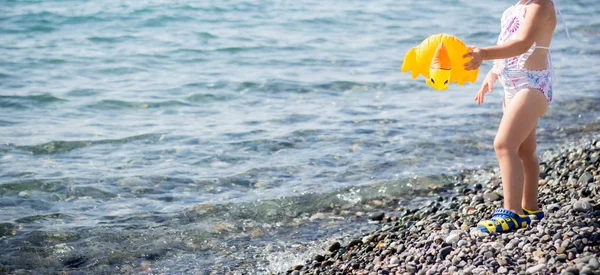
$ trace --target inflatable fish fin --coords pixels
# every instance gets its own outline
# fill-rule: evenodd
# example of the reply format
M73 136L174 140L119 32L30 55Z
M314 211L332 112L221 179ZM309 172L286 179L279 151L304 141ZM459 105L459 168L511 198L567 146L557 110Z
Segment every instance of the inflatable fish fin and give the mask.
M422 66L418 62L417 57L416 48L411 48L405 55L401 71L406 72L410 71L411 72L411 76L413 79L418 77L421 74L425 75L425 77L429 77L427 71L427 74L423 73Z

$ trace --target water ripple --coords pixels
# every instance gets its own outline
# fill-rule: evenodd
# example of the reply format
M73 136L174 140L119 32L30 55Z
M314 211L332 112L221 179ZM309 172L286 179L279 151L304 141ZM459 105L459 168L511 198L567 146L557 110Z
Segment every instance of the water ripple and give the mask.
M38 107L56 103L61 102L66 102L67 100L56 97L48 93L39 95L21 96L4 96L0 95L0 108L8 108L23 109L38 108Z
M96 145L110 144L115 145L141 141L157 142L164 135L160 134L143 134L119 139L90 140L70 141L53 141L38 145L26 146L16 146L17 149L28 151L34 154L52 154L63 153Z
M185 106L189 105L181 101L173 100L166 101L160 102L133 102L118 100L102 100L102 101L91 104L85 107L93 109L109 110L132 109L141 109L158 108L167 107Z

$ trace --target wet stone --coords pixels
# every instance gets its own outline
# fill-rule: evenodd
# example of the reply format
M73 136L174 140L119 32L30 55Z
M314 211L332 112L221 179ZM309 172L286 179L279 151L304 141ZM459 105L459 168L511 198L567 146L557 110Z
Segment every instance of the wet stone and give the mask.
M327 251L334 252L340 249L341 248L341 244L338 242L336 242L332 244L328 249L329 250Z
M347 246L347 248L353 247L359 245L363 243L362 241L358 239L355 239L351 241Z
M15 226L11 223L0 223L0 237L8 236L12 235L12 233L14 230Z
M325 260L325 257L322 255L315 255L313 258L313 260L317 262L321 262Z
M386 214L382 212L380 213L373 214L368 217L370 219L368 220L377 221L382 221L384 219L385 215Z
M73 268L77 268L82 266L83 265L87 262L87 258L85 256L81 255L77 255L69 258L63 263L65 267Z

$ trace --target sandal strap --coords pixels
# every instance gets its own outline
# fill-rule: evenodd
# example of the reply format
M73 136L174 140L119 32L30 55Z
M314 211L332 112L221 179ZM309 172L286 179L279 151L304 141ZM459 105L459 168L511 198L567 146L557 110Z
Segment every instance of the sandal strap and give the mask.
M545 213L544 212L541 208L537 210L530 210L523 208L523 212L527 215L535 215L538 220L540 220L544 218L545 217Z
M493 214L492 213L492 218L495 217L502 217L500 218L508 217L516 219L520 218L519 215L509 210L502 208L497 208Z

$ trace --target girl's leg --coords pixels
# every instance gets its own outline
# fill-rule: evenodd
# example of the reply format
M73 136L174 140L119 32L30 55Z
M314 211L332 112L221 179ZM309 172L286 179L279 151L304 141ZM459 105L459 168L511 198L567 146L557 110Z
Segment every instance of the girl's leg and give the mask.
M494 146L499 162L503 184L504 194L504 208L509 210L518 214L523 214L521 203L523 197L524 173L524 168L518 153L519 149L523 143L535 128L538 120L546 111L548 104L545 96L538 89L525 89L518 92L506 107L499 129L494 142Z
M537 199L538 195L539 169L539 162L536 153L536 125L534 128L519 148L518 155L521 160L524 172L524 178L523 195L521 205L524 209L531 210L538 210L538 203Z

